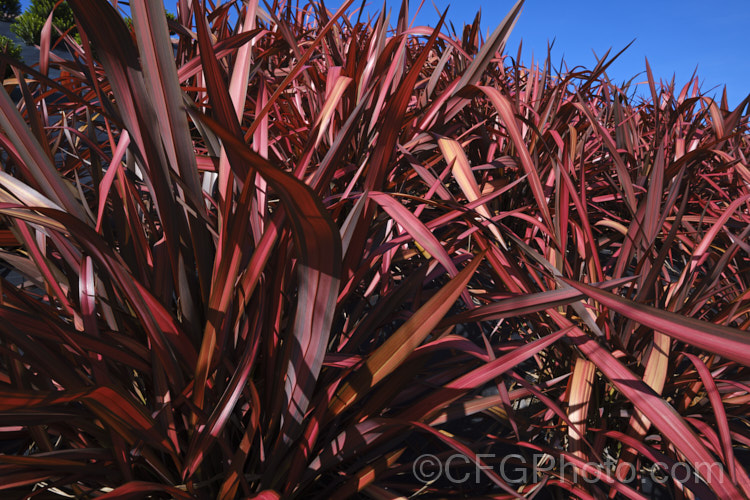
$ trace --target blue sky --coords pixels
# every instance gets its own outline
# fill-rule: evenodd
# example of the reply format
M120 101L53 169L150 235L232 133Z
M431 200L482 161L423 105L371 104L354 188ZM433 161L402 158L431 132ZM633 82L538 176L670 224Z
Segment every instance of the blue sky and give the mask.
M696 67L702 91L720 96L721 88L726 83L730 105L736 105L750 93L750 65L748 31L750 27L750 0L724 0L711 2L662 0L633 0L620 2L581 0L567 2L548 0L527 0L506 48L506 52L515 56L519 43L523 39L522 63L529 64L533 54L536 60L546 56L547 41L555 40L552 53L553 64L557 65L563 56L569 68L580 65L591 68L597 62L594 53L601 56L611 47L613 55L635 39L633 45L613 63L607 74L616 84L644 72L635 82L645 82L645 57L649 60L655 79L670 80L675 73L679 88L687 82ZM448 1L443 0L426 1L416 22L434 26L439 18L435 10L449 8L447 19L451 20L458 31L463 23L471 23L476 12L481 9L483 34L493 30L514 4L514 0L479 1L475 0ZM398 13L400 1L386 0L394 18ZM409 14L414 15L419 2L411 1ZM369 11L379 10L383 3L371 3ZM337 1L328 8L334 8L342 3Z
M748 54L748 31L750 27L750 0L724 0L709 2L690 0L634 0L615 2L604 0L580 0L569 2L550 0L527 0L506 49L508 53L515 55L523 38L522 63L529 64L533 55L537 59L546 55L547 42L555 39L552 56L556 66L563 56L569 67L582 65L591 68L596 62L593 52L600 56L611 48L614 54L635 38L634 44L608 69L608 74L615 83L620 83L644 71L647 56L655 77L670 80L674 74L679 87L686 84L696 66L703 91L720 97L721 87L726 83L730 105L735 106L750 93L750 58ZM460 33L461 26L472 21L476 12L481 9L483 34L492 31L514 4L514 0L463 0L451 2L444 0L426 0L416 23L435 25L438 19L436 8L442 11L450 6L448 18ZM401 2L394 0L386 0L387 8L392 9L392 19L396 18ZM382 7L382 0L369 3L365 11L371 14ZM325 4L331 9L337 9L342 0L330 0ZM420 1L411 0L410 15L414 14ZM164 3L173 11L175 2L171 0ZM362 0L354 0L353 7L358 8ZM646 81L644 72L636 81ZM24 9L29 0L23 0Z

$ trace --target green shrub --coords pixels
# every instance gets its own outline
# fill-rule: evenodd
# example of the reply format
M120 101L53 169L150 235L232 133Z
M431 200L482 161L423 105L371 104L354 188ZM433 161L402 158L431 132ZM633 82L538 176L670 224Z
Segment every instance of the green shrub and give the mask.
M45 20L40 17L31 15L25 13L17 18L16 22L12 24L11 31L29 44L35 43L39 43L40 35Z
M19 15L21 11L21 6L19 0L0 0L0 20L5 20L12 19Z
M56 0L33 0L28 9L16 19L15 23L11 27L11 31L20 37L28 44L39 44L42 29L50 13L55 6ZM63 3L55 9L53 20L53 24L63 32L76 25L72 11L67 3ZM57 31L53 29L52 36L53 40L57 38Z
M0 52L6 54L7 54L16 59L20 58L21 52L21 48L16 42L9 38L5 36L0 36Z
M0 36L0 53L8 55L14 59L19 59L21 55L21 47L11 39L4 36ZM2 74L3 78L7 78L12 74L12 70L10 66L3 62L0 62L0 74Z

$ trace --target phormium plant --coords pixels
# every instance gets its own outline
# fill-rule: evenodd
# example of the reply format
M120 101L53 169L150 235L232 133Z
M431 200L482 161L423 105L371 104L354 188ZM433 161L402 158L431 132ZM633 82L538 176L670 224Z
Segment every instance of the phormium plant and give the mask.
M0 91L0 213L4 219L0 296L0 496L43 498L290 498L519 497L648 498L657 488L678 498L748 498L750 491L747 469L750 344L750 206L748 99L735 109L701 95L695 78L681 88L649 79L650 97L643 99L606 79L607 57L591 70L555 71L549 63L530 69L504 59L502 49L524 1L520 0L489 38L480 43L479 18L460 34L447 32L443 18L435 29L410 25L406 1L392 30L385 16L368 21L322 5L275 2L264 11L256 0L223 3L207 12L202 1L178 0L176 21L168 23L161 2L131 0L132 31L113 2L69 0L82 42L64 36L72 60L60 60L50 53L51 36L41 33L41 62L33 68L18 63L18 88Z

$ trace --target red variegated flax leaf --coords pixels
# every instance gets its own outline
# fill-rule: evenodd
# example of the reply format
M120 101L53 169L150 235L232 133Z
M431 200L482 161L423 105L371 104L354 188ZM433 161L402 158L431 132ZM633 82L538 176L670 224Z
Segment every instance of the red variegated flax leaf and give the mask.
M657 493L677 498L748 498L748 330L750 326L750 194L748 98L734 109L701 93L699 74L684 82L659 80L646 62L646 96L634 92L637 79L616 84L605 73L621 52L600 58L593 68L553 64L554 50L527 66L503 50L524 3L517 1L485 40L481 16L462 29L443 15L436 28L416 25L404 0L397 18L350 11L351 0L329 12L325 3L176 1L176 19L166 15L161 2L67 1L76 16L77 35L57 39L54 15L43 20L38 67L0 57L14 71L0 92L0 473L0 488L8 498L59 496L94 498L288 498L529 497L549 492L562 498L644 498L656 493L643 479L654 474ZM466 483L424 482L415 475L422 453L442 459L442 471L472 476Z

